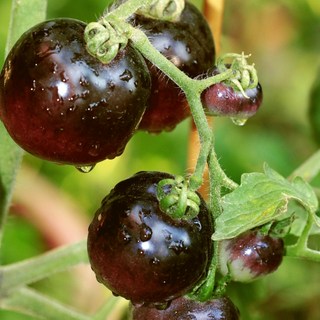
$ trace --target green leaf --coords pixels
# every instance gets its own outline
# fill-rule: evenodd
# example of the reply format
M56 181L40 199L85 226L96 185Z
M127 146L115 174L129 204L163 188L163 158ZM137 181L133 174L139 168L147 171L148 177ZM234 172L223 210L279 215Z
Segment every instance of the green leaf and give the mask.
M311 186L300 177L296 177L291 184L282 176L265 164L264 169L265 173L255 173L243 174L240 186L234 191L228 194L222 198L223 213L216 219L216 230L212 237L213 240L220 240L232 238L248 230L266 223L277 218L286 211L289 199L295 199L301 203L309 213L310 211L313 216L314 220L320 227L320 220L315 213L318 207L318 201Z

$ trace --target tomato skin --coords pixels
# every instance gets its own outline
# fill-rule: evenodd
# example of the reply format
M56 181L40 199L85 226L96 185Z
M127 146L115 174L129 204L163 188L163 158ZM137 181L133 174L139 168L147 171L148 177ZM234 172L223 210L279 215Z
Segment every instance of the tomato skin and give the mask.
M240 282L251 282L267 275L277 270L283 259L284 251L284 244L283 239L274 237L267 235L262 235L257 231L252 231L250 230L242 234L241 234L234 238L220 241L218 245L218 270L224 275L228 273L227 262L230 261L230 268L232 280Z
M103 201L89 227L88 240L88 253L91 266L96 275L97 279L115 293L137 304L147 303L162 304L186 293L194 287L196 283L205 277L213 253L211 236L213 232L213 220L202 197L198 216L192 219L172 219L160 209L156 191L157 185L161 180L175 178L171 175L164 172L140 172L116 185Z
M0 76L0 117L12 138L26 151L40 158L60 164L69 164L78 166L91 165L106 159L111 159L120 155L137 128L147 104L150 92L150 76L143 57L130 44L120 51L111 63L103 64L87 52L84 37L85 23L74 19L53 19L36 25L21 36L8 55Z
M186 2L185 7L178 20L174 22L154 19L139 15L135 15L131 18L130 23L135 26L142 28L156 49L189 77L194 78L207 72L207 70L214 67L215 61L215 46L213 37L209 26L202 13L190 2ZM162 131L170 131L174 129L176 125L191 115L190 108L185 95L179 87L161 71L147 60L148 67L151 74L152 82L150 101L145 113L139 126L139 130L143 130L152 133L159 133Z
M181 319L192 320L236 320L240 319L240 314L238 309L228 297L224 297L217 299L211 300L201 303L181 296L180 298L173 300L168 308L164 310L158 310L154 308L151 308L145 305L136 307L130 304L129 309L129 320L149 320L153 319L170 320L183 320Z
M252 116L255 115L262 102L263 95L260 83L254 88L245 90L245 93L249 98L244 97L242 93L221 82L209 87L202 92L201 97L204 111L207 116L227 116L239 119L247 119ZM220 74L220 70L216 67L210 71L208 76L214 76ZM230 64L225 66L230 67Z

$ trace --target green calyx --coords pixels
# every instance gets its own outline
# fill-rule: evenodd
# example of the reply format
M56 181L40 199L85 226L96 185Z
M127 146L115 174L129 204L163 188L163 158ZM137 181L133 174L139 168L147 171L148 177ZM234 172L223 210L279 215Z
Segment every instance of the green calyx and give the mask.
M156 0L151 3L151 4L143 6L137 11L137 13L145 16L157 19L167 20L170 21L174 21L178 19L185 6L185 1L183 0Z
M166 179L162 180L158 183L157 192L158 197L160 206L160 209L174 219L190 219L195 217L199 212L200 199L196 192L188 189L188 181L181 176L177 176L175 180L173 179ZM166 186L170 186L170 191L166 193L165 188Z
M126 24L122 24L112 23L108 21L103 17L97 22L93 22L88 24L85 30L84 36L87 44L87 49L89 53L99 59L102 63L106 64L113 60L117 54L119 50L123 49L128 43L128 39L131 34L131 28Z
M232 53L228 53L221 56L217 59L217 67L221 73L226 71L229 69L233 70L235 73L235 77L227 80L223 81L226 85L231 86L235 90L241 92L243 96L249 99L244 90L255 88L258 84L258 79L257 72L253 65L248 65L246 58L250 58L250 55L244 55L244 53L240 54ZM226 58L234 58L230 68L227 68L223 61Z

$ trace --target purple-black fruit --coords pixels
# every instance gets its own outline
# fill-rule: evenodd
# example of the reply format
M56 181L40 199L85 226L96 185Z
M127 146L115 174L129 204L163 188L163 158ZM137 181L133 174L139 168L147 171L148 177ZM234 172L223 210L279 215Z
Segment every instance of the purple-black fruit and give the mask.
M271 235L262 235L257 231L248 231L234 238L220 241L218 247L218 268L222 275L226 275L228 272L227 262L230 261L230 268L232 280L242 282L250 282L267 275L277 270L283 259L284 251L284 244L283 239L270 236Z
M164 310L158 310L145 305L141 306L133 306L132 303L129 307L129 320L205 320L236 320L240 319L240 314L238 309L228 297L224 297L201 303L181 296L180 298L173 300L168 308Z
M211 236L213 232L213 220L202 197L198 194L201 200L199 215L192 219L178 219L174 220L160 210L157 195L157 184L164 179L174 179L171 174L160 172L140 172L117 184L111 192L104 198L89 227L88 242L88 252L91 266L98 280L116 294L130 300L135 304L152 303L156 305L163 304L188 292L205 276L213 254Z
M262 89L260 83L252 89L248 89L244 91L249 98L244 97L242 93L227 85L222 82L219 82L209 87L202 92L201 96L204 112L209 116L227 116L232 118L236 122L238 119L239 124L255 114L259 108L262 102ZM220 72L216 66L208 75L213 76L220 74ZM230 68L230 65L226 66Z
M0 117L12 138L26 151L40 158L60 164L68 164L78 166L93 165L100 161L113 158L120 155L137 128L147 104L150 91L150 75L144 60L140 53L129 44L108 64L104 64L87 52L84 37L85 23L74 19L53 19L39 24L26 31L16 43L8 55L0 76Z

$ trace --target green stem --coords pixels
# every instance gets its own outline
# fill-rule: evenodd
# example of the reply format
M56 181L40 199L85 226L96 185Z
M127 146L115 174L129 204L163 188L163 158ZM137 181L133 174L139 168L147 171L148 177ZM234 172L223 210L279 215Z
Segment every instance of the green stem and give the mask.
M91 317L82 314L59 302L47 297L42 294L37 292L30 288L25 287L21 287L12 291L9 297L5 299L0 300L0 306L2 309L14 311L26 314L38 319L55 320L60 320L64 319L71 320L90 320Z
M288 177L288 181L293 181L294 177L298 176L302 177L305 181L309 182L314 178L317 176L320 171L320 150L318 150L301 165Z
M198 290L196 294L196 299L202 302L208 300L212 297L214 289L215 284L215 280L217 265L217 255L218 243L216 240L213 244L213 246L214 254L210 265L207 277L204 283Z
M1 244L2 236L8 210L11 201L14 183L20 165L23 153L22 149L12 140L2 123L0 121L0 204L0 246ZM12 5L12 10L8 36L5 54L7 56L14 43L16 42L23 32L27 30L35 24L44 20L46 15L47 0L13 0Z
M109 21L113 20L118 22L119 21L124 21L138 10L141 6L146 6L155 1L153 0L142 0L144 1L138 0L129 0L124 3L116 9L107 14L108 19Z
M16 263L0 267L0 297L16 287L34 282L59 272L70 268L82 263L88 263L87 249L86 244L86 239L74 244L63 246L39 256Z
M310 260L312 260L320 262L320 252L315 250L312 250L308 248L308 238L314 222L312 215L308 211L308 217L303 231L296 244L291 246L287 246L286 249L286 256L298 258L302 258Z
M144 57L150 61L179 86L185 94L189 103L193 118L199 134L201 145L199 155L194 172L190 179L190 189L195 190L201 186L203 173L210 149L211 149L213 142L213 134L208 124L201 104L200 95L203 90L209 86L230 78L233 76L233 71L229 70L213 77L201 80L192 79L176 67L151 45L146 35L138 29L132 28L132 32L131 39L135 47L141 52Z

